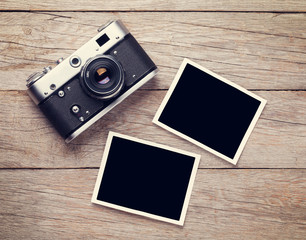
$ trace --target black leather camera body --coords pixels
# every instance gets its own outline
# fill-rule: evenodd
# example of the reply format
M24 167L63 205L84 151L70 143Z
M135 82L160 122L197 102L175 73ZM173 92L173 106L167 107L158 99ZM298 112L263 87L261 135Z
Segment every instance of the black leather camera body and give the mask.
M72 140L85 130L128 96L156 75L158 70L154 63L135 39L129 32L119 19L110 23L98 29L98 35L93 38L70 56L64 60L59 58L58 64L52 71L50 67L46 67L43 72L35 73L30 76L27 81L28 93L41 110L54 126L67 143Z

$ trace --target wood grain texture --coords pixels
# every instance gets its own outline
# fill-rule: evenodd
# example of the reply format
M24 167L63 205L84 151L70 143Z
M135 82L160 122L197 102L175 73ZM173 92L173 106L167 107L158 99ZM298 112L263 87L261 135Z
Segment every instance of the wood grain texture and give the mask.
M226 78L248 89L305 89L306 61L306 14L246 13L235 13L213 12L209 13L195 12L179 12L167 13L163 12L111 13L73 12L58 12L48 13L44 12L30 13L18 12L14 13L6 12L0 12L0 49L1 53L0 66L0 90L25 90L25 79L34 71L40 71L45 66L50 65L55 66L54 62L60 57L67 57L80 47L96 34L98 26L113 18L119 18L123 21L156 63L161 70L156 80L145 86L149 89L167 89L171 83L183 58L187 57Z
M0 239L191 239L244 239L291 239L305 239L306 233L306 80L306 2L302 0L253 0L206 1L192 0L147 0L115 1L85 0L67 1L52 0L38 1L5 0L0 3ZM120 18L160 68L160 74L128 98L70 144L65 144L47 120L26 94L25 79L32 73L54 63L60 57L67 57L94 36L98 27L109 20ZM179 227L111 209L91 204L90 201L109 130L201 154L201 159L188 210L184 227ZM184 57L196 62L268 100L267 104L247 143L236 168L204 150L162 129L151 122Z
M91 204L90 200L98 170L99 169L75 169L73 170L16 170L6 171L0 170L0 197L1 201L0 216L1 221L0 230L2 239L17 239L21 236L25 239L148 239L251 239L304 239L306 220L306 196L305 182L306 170L264 170L260 169L246 170L206 170L200 169L197 174L192 195L187 213L184 228L111 209Z
M153 124L152 120L167 91L158 91L138 90L99 121L70 144L65 144L37 107L32 102L24 91L8 91L0 92L0 109L1 115L6 117L0 119L0 168L64 168L87 167L99 167L108 132L113 131L187 150L202 155L200 168L229 168L233 166L202 149L180 138ZM306 162L306 112L306 91L259 91L255 93L269 101L264 110L240 158L237 167L244 168L306 168Z
M306 6L305 1L301 0L289 0L291 1L273 0L268 1L262 0L256 0L252 1L244 0L224 0L216 1L208 0L210 1L187 0L169 0L165 1L161 0L132 0L128 1L120 0L114 0L106 1L92 0L88 1L80 0L76 2L69 0L65 1L55 0L47 0L43 1L35 0L22 1L12 0L6 0L0 2L0 10L17 10L40 11L46 10L73 11L283 11L306 12Z

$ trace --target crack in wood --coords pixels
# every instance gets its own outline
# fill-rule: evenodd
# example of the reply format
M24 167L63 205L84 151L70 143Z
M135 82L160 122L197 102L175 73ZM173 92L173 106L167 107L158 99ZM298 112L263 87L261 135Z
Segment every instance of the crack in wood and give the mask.
M304 123L292 122L280 120L273 119L261 117L260 119L264 119L265 120L277 122L289 124L298 125L306 126L306 124Z
M252 31L243 29L239 29L226 27L213 26L209 25L199 24L194 23L178 22L174 22L184 25L189 25L199 27L205 27L215 29L219 29L233 31L249 33L255 34L259 34L273 36L289 38L293 38L305 40L306 38L302 37L288 35L278 34L264 32L256 31Z
M63 48L53 47L37 46L30 45L16 42L10 41L6 41L0 40L0 43L14 44L17 45L33 48L41 49L45 49L60 50L67 50L72 51L76 49Z

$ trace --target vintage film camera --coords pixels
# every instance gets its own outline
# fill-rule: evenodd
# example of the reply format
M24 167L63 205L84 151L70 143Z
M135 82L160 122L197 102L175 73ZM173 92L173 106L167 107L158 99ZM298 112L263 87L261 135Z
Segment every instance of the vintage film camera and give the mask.
M32 99L51 122L67 143L71 141L128 96L156 75L158 70L154 63L119 19L108 23L98 29L99 33L65 60L61 59L57 61L58 65L51 71L51 67L46 67L43 72L34 73L27 80L28 93Z

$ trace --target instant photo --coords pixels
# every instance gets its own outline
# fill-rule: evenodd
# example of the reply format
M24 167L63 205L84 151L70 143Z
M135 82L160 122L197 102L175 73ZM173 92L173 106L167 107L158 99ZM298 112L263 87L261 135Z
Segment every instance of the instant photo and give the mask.
M91 202L98 204L136 214L179 225L183 225L192 188L200 158L198 155L151 142L138 139L112 132L110 132L107 140L105 149Z
M232 82L185 58L162 103L153 120L154 123L174 133L228 161L233 164L236 164L249 136L255 125L266 103L265 100Z

